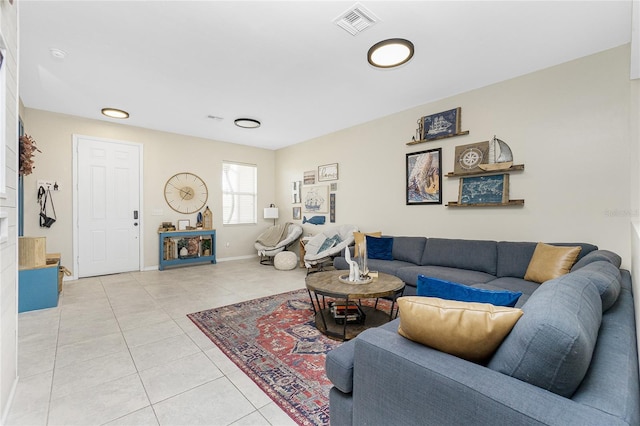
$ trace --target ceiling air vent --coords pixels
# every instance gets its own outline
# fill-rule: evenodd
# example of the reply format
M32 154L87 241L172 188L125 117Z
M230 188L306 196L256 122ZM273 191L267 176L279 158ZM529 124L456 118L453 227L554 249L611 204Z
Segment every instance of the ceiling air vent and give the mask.
M334 23L354 36L365 30L375 24L379 19L370 11L357 2L355 5L335 19Z

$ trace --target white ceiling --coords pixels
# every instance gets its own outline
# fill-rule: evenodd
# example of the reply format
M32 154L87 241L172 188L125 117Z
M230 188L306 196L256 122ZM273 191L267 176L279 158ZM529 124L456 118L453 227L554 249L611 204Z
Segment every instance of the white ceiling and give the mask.
M284 147L426 103L628 43L631 38L631 1L361 1L381 21L354 37L332 22L357 2L337 1L44 1L18 0L20 32L20 95L26 107L127 124L135 126L272 149ZM365 56L370 46L384 38L409 38L415 45L415 56L410 62L394 70L378 70L369 65ZM126 121L104 118L99 112L104 106L126 109L132 116ZM232 123L238 117L258 118L263 124L259 129L240 129ZM62 49L67 55L62 61L51 56L50 48ZM210 119L208 115L223 117L222 121Z

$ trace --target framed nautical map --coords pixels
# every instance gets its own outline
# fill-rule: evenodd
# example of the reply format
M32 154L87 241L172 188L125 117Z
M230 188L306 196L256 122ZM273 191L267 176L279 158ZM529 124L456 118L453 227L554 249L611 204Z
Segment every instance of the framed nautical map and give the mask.
M509 199L509 174L500 174L496 175L465 177L460 178L458 204L474 205L501 204L508 203Z
M457 135L460 131L461 125L460 121L461 115L461 108L459 107L453 109L422 117L419 121L419 129L422 140L430 140Z
M442 204L441 176L441 148L406 154L406 205L427 204Z
M308 213L329 213L329 185L315 185L313 186L302 186L302 194L303 212Z

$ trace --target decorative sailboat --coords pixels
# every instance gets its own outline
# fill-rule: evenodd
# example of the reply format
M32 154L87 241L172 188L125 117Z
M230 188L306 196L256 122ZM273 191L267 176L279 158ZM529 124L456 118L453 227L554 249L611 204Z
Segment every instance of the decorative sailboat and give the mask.
M486 157L486 163L477 164L479 168L485 171L495 171L509 169L513 164L513 156L510 147L503 141L499 139L494 135L493 139L489 143L489 151Z

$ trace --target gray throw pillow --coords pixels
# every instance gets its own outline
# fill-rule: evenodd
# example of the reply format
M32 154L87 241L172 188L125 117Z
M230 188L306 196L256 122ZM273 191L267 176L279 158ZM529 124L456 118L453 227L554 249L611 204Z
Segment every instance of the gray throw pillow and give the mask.
M565 397L570 398L581 383L589 367L595 346L602 317L602 302L596 286L591 282L572 273L546 282L539 287L522 307L524 313L488 364L490 368Z

